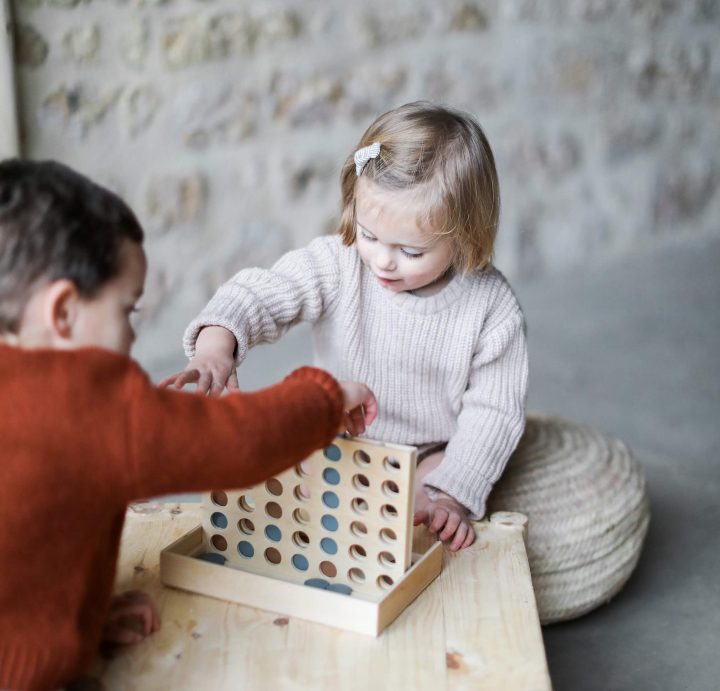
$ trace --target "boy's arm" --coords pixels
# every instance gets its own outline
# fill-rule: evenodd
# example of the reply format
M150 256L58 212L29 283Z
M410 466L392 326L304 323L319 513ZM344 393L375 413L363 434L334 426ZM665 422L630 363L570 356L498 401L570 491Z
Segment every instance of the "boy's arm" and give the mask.
M506 298L489 317L482 335L481 345L473 359L468 388L463 396L457 431L450 439L442 463L425 477L423 484L443 491L468 508L475 519L482 518L486 510L486 500L492 488L501 475L524 430L528 369L524 316L509 289Z
M131 477L130 492L133 498L188 491L203 491L214 487L229 488L253 485L300 461L316 449L330 443L337 433L344 414L343 394L338 383L324 371L307 367L295 371L281 383L253 393L233 393L219 399L155 387L139 372L129 385L128 440Z
M308 247L286 253L270 270L255 268L245 269L221 286L202 312L187 328L183 340L185 352L188 358L195 357L198 335L203 328L210 326L220 326L232 333L236 341L235 365L241 364L250 348L260 343L273 343L291 326L302 321L316 322L334 303L339 289L339 239L334 236L315 239Z

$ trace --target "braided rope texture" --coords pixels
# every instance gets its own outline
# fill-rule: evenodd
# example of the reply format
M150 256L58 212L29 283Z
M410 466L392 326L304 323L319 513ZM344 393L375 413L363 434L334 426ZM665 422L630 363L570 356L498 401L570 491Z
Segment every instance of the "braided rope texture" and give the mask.
M624 443L593 428L566 419L540 414L529 414L524 434L503 475L490 497L488 511L513 511L526 514L529 518L528 557L541 623L546 624L576 618L607 602L620 591L637 564L649 523L649 500L642 468Z

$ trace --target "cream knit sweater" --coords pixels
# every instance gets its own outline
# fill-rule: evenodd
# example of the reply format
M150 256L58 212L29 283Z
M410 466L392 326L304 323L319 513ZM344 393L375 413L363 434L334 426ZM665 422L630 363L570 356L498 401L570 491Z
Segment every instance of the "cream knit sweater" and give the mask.
M243 361L250 347L275 341L292 326L302 321L312 322L317 366L327 369L338 379L363 381L376 393L380 411L367 436L393 443L417 445L448 440L444 461L424 479L426 485L442 490L470 509L476 519L484 515L487 496L502 472L523 431L528 369L524 318L516 298L502 274L492 267L481 273L457 275L437 294L421 298L407 292L395 293L383 288L361 261L355 248L343 246L338 235L316 238L308 247L287 253L269 270L254 268L243 270L223 285L185 332L184 345L188 358L194 356L196 336L205 325L220 325L231 331L237 339L237 365Z

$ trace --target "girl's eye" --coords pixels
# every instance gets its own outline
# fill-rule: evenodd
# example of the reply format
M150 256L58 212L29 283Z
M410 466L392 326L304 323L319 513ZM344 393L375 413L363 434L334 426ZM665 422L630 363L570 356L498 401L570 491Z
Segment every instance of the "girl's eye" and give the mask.
M417 259L422 257L423 253L422 252L416 253L418 252L411 252L404 249L400 249L406 257L413 259Z
M375 241L376 239L375 237L369 234L363 229L361 229L361 237L366 240L371 241Z

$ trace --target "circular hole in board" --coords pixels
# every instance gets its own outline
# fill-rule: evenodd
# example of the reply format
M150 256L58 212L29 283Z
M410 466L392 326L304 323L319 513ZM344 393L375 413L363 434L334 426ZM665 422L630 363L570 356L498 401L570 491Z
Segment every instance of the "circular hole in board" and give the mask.
M321 519L321 525L327 530L331 532L337 531L339 526L338 520L333 516L329 514L324 514Z
M353 455L353 459L356 464L357 465L362 468L365 468L370 465L371 460L369 454L362 450L357 450Z
M331 461L335 462L339 461L342 455L340 448L334 444L330 444L323 452L326 458Z
M354 488L361 491L365 491L369 489L370 485L369 479L365 475L361 474L356 474L352 479L352 484Z
M384 542L388 544L394 544L397 540L397 535L392 529L388 528L384 528L380 530L380 539Z
M379 552L378 561L380 565L386 568L391 568L395 566L396 560L393 554L387 551Z
M223 513L215 512L211 515L210 520L212 526L218 529L226 529L228 525L228 519Z
M339 499L338 495L331 491L325 491L322 496L322 500L323 504L329 508L334 509L338 508L339 504Z
M270 547L265 550L264 555L266 560L271 564L276 565L281 563L282 559L280 552L274 547Z
M252 544L246 541L240 541L237 546L238 553L243 557L248 558L248 559L254 557L254 548Z
M391 480L382 482L382 490L386 496L394 498L398 496L400 491L398 484Z
M298 501L305 502L309 501L311 494L309 487L303 483L296 486L293 491L293 495Z
M291 559L291 563L297 570L302 571L307 571L309 564L307 558L299 554L295 554Z
M358 497L353 499L351 503L351 507L355 512L359 514L363 514L367 512L369 507L368 502L364 499Z
M401 466L400 462L396 459L392 457L385 457L383 461L383 465L384 469L388 472L397 472L400 470Z
M337 574L337 568L332 562L328 561L322 561L319 566L321 573L328 577L334 578Z
M360 568L354 567L348 571L348 578L351 582L358 583L364 583L366 579L365 573Z
M303 508L299 508L294 510L292 516L295 522L301 525L305 525L310 524L311 516L308 510Z
M211 502L218 506L226 506L228 502L227 494L223 491L218 491L211 492Z
M333 555L337 554L337 543L330 538L321 538L320 544L321 548L326 554Z
M265 529L265 534L268 539L274 542L279 542L282 538L282 532L279 527L272 524L268 524Z
M249 512L253 512L255 509L255 502L253 498L249 495L241 495L238 500L238 507L242 510Z
M397 518L398 512L396 508L390 504L386 504L381 507L381 513L382 517L388 520L392 520Z
M245 518L238 521L238 530L243 533L247 535L251 535L255 533L255 528L254 523L249 519Z
M392 578L384 574L378 577L376 581L378 587L384 590L388 590L392 587L394 582Z
M298 477L303 478L309 477L310 471L309 461L303 461L295 467L295 472Z
M349 549L349 553L352 558L359 561L364 560L367 556L366 550L362 546L358 545L352 545Z
M283 486L281 482L275 478L272 478L266 482L266 489L270 494L274 496L278 496L282 495L283 491Z
M301 531L296 531L292 536L293 543L302 548L305 548L309 546L310 542L309 536L305 532Z
M359 521L353 521L350 526L350 530L352 534L361 537L365 537L368 531L366 525Z
M274 502L268 502L265 506L265 510L267 515L272 518L276 519L280 519L282 516L282 507L278 503Z
M341 477L338 471L334 468L326 468L323 472L323 478L325 482L331 485L337 485L340 483Z
M224 552L227 548L227 542L225 538L221 535L213 535L211 538L211 544L217 549Z

